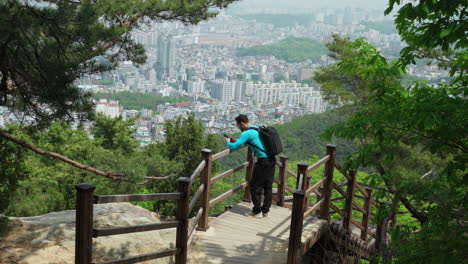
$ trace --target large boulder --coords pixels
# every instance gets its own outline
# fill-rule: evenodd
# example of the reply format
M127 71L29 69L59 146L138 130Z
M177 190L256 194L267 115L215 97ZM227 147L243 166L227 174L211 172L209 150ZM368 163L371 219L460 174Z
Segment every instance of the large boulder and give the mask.
M56 212L32 217L9 217L9 224L12 228L6 237L0 238L0 263L29 263L33 264L70 263L74 263L75 231L75 209L66 211ZM175 228L163 230L117 235L93 239L93 262L99 262L155 252L161 250L175 247ZM159 217L154 213L129 203L98 204L94 208L94 228L104 228L146 224L159 223ZM173 257L167 257L145 263L173 263Z

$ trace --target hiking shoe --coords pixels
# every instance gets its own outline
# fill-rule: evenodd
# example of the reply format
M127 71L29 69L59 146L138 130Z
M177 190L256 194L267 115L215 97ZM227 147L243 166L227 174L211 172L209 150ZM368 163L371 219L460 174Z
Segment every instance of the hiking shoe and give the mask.
M269 216L269 214L267 213L262 213L262 217L264 218L268 218Z
M254 214L252 211L248 216L254 218L262 218L263 217L261 213Z

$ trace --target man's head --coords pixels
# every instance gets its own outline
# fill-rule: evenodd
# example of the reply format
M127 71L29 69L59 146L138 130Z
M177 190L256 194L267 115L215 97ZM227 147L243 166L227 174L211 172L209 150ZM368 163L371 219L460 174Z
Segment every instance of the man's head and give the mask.
M250 126L249 120L247 116L243 114L240 114L235 118L237 127L242 131L244 131L246 130L248 126Z

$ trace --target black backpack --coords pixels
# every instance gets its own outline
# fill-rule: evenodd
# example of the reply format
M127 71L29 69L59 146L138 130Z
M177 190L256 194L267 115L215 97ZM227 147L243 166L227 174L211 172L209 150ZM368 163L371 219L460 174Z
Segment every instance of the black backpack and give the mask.
M252 129L258 131L260 139L265 147L265 150L264 150L257 146L250 144L248 144L266 153L268 157L273 157L277 155L283 151L283 148L281 140L277 131L274 127L271 127L263 126L258 128L250 127L247 129Z

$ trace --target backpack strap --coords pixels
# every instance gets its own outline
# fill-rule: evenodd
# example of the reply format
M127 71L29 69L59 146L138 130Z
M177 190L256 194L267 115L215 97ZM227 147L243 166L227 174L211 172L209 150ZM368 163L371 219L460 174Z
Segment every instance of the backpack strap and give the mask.
M261 148L251 143L246 143L246 144L255 148L263 152L268 156L269 156L267 152ZM249 129L256 130L259 134L259 128L252 127L248 127L247 130L251 130Z

